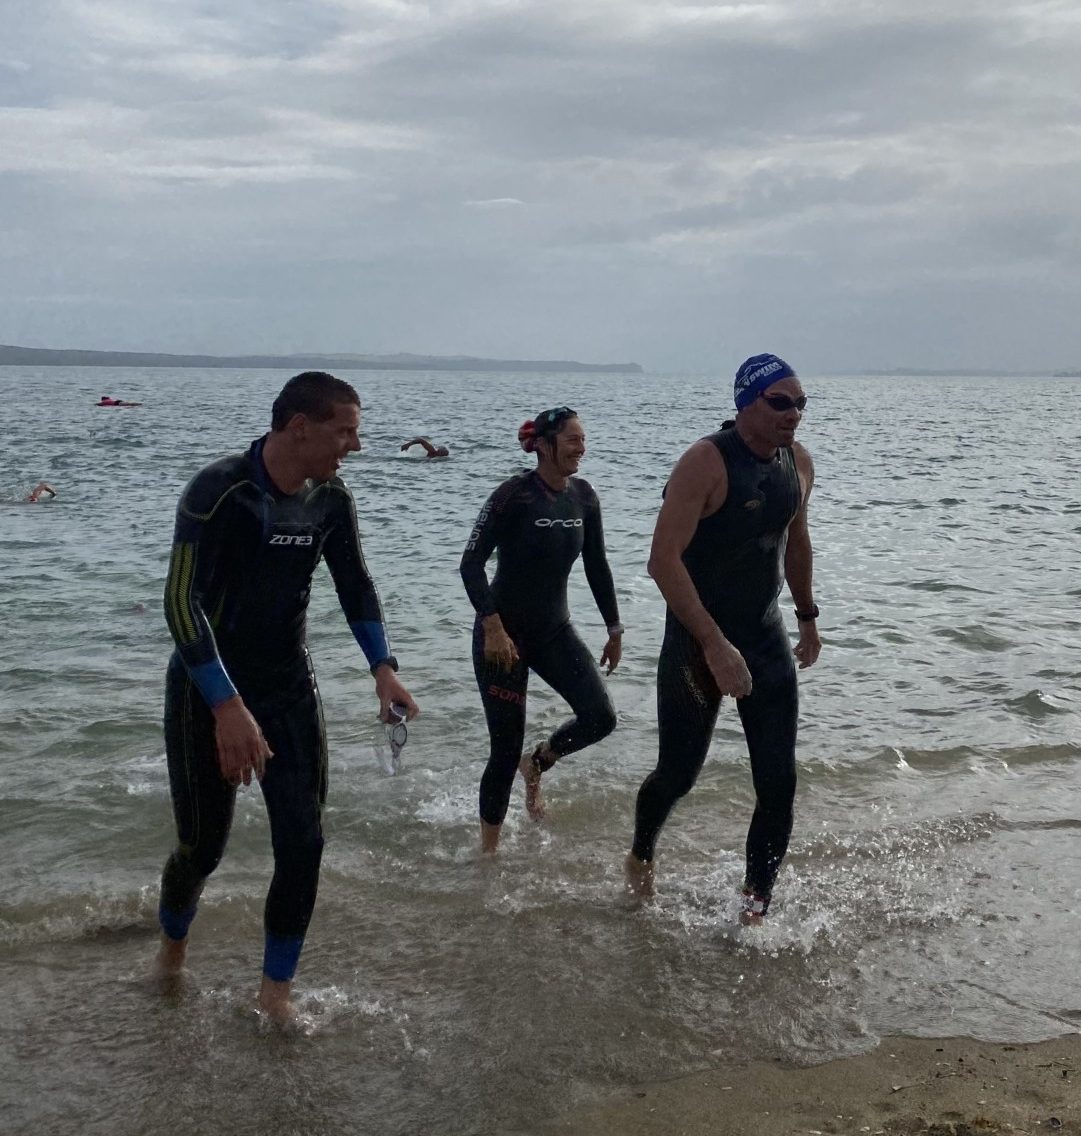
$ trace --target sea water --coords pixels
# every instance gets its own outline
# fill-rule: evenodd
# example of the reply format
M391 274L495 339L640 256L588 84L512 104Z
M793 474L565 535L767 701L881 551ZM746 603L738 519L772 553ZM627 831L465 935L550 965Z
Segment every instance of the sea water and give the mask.
M645 567L661 489L678 454L728 414L729 380L689 376L358 372L364 448L345 468L404 679L422 707L395 777L375 760L385 742L369 677L322 567L313 588L308 637L324 698L332 764L321 891L296 987L304 1025L290 1035L264 1028L251 1010L261 956L261 910L271 868L267 823L257 788L241 791L228 855L208 886L193 930L188 984L165 999L150 982L159 871L174 839L161 734L163 672L171 648L160 605L177 496L195 470L264 432L285 372L0 368L0 397L8 411L0 487L0 1114L9 1133L519 1133L615 1087L762 1056L810 1063L866 1049L891 1032L1027 1040L1069 1032L1081 1024L1077 914L1081 880L1081 569L1078 383L1050 378L804 377L810 402L799 434L817 463L810 517L823 655L800 679L799 783L793 840L765 930L736 927L743 843L754 800L737 716L726 703L699 784L674 812L658 844L658 899L638 910L621 897L621 862L630 841L635 791L656 760L655 669L665 609ZM456 568L473 521L488 492L530 460L515 445L521 420L563 402L578 408L589 439L581 472L598 490L626 634L623 663L607 681L620 719L615 734L545 777L550 820L528 823L517 786L498 858L478 860L477 790L488 742L470 660L471 613ZM565 717L564 704L534 678L526 739L539 741ZM599 655L606 634L579 567L570 600L578 630ZM451 447L450 459L431 463L398 447L418 432ZM40 477L58 489L56 501L17 504ZM129 410L95 408L101 393L144 403Z

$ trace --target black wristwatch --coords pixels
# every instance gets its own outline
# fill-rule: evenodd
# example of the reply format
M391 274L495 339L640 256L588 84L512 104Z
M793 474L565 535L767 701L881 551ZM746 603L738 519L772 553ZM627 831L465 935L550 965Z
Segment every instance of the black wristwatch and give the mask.
M814 604L809 610L803 611L795 608L795 615L798 621L803 622L809 622L817 620L820 614L820 610L818 605Z
M373 676L374 676L379 668L385 665L389 665L394 672L398 672L399 668L397 659L392 655L388 655L369 668Z

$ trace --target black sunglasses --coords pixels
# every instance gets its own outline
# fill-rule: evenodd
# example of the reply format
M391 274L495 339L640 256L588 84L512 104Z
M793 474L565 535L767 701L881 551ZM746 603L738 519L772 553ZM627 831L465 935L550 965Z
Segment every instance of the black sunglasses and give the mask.
M802 395L794 399L786 395L779 394L771 395L763 394L759 396L776 412L785 412L794 409L802 413L807 405L807 396Z

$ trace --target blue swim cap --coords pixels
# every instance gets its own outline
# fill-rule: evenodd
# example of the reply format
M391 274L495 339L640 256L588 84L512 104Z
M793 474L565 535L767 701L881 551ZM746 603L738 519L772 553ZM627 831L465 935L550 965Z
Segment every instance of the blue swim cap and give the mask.
M774 383L786 378L795 377L795 372L787 363L776 355L765 353L748 358L739 368L735 376L734 391L735 406L737 410L743 409L756 399L763 391Z

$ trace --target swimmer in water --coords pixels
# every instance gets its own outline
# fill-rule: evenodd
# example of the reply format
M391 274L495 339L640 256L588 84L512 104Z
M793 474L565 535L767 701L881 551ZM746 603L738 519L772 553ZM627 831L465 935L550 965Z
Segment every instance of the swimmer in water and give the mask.
M419 436L411 440L402 444L400 448L402 453L417 445L422 446L426 452L426 457L428 460L449 457L449 451L447 447L443 446L436 446L426 437Z
M95 405L99 407L138 407L143 405L139 402L131 402L113 398L109 396L101 396L100 401Z
M57 495L56 491L46 481L39 481L30 492L26 499L26 503L38 503L43 493L46 494L51 498L55 498Z
M559 406L522 425L517 436L523 449L538 456L537 467L502 483L483 505L461 560L460 573L476 613L473 641L474 667L490 735L490 755L480 785L481 849L488 854L496 851L516 772L525 778L527 812L536 821L543 817L540 778L562 758L605 738L616 726L615 712L597 666L571 622L567 602L567 577L581 554L588 582L607 629L607 640L599 658L610 674L621 660L623 631L612 576L606 556L598 497L588 482L574 476L585 453L585 434L580 420L572 409ZM574 714L530 753L523 753L528 678L531 669L568 702ZM498 566L490 585L484 566L497 549Z

